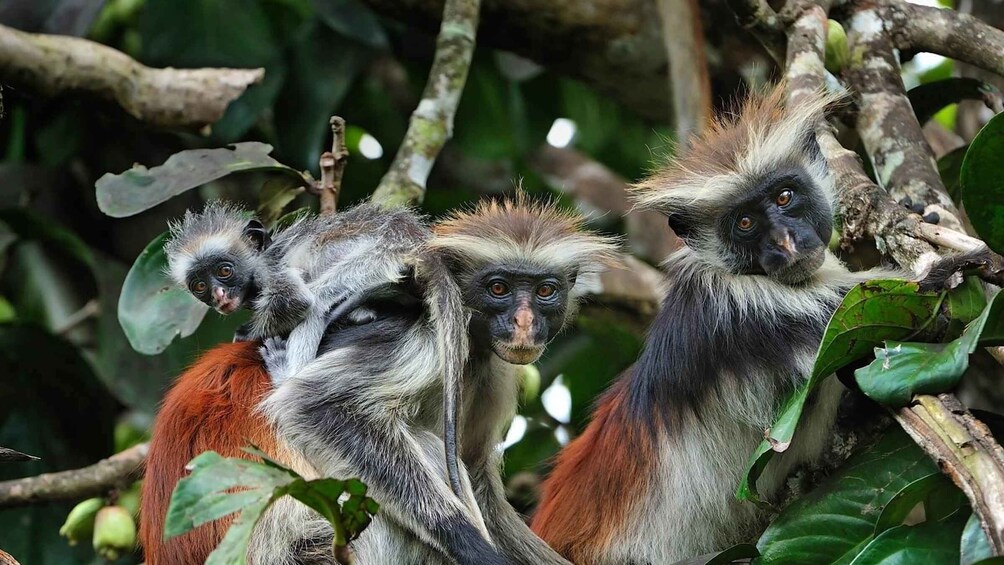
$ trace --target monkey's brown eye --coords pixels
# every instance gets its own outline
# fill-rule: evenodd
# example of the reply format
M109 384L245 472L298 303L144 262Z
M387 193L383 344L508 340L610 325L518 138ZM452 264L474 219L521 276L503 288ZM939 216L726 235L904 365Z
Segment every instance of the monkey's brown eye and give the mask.
M224 279L229 278L233 273L233 269L232 265L228 264L224 264L219 266L216 273L218 278Z
M792 190L785 190L781 191L777 197L776 202L779 206L783 207L788 205L791 201L793 196Z
M500 297L507 295L509 292L509 288L504 282L500 281L493 281L489 286L489 291L493 296Z
M201 294L205 292L207 288L207 284L203 281L197 281L192 283L191 287L192 291L198 294Z
M750 216L741 216L737 222L737 227L742 231L748 231L753 228L754 222Z
M553 297L557 290L555 286L551 284L544 284L537 288L537 296L541 298L547 299Z

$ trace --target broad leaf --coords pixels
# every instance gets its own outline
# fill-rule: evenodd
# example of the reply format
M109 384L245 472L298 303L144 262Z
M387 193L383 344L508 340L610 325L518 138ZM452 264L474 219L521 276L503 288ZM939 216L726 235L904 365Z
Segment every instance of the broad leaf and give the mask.
M974 78L962 77L952 77L940 80L925 83L911 89L908 93L909 99L919 123L924 124L945 107L963 100L975 100L982 101L988 96L1001 97L1000 91L993 85Z
M999 253L1004 253L1004 183L1000 182L1004 174L1004 161L1000 158L1004 153L1004 114L998 114L987 123L972 141L964 159L961 172L962 199L972 225L983 240L994 250Z
M247 547L254 526L267 508L280 497L290 495L318 512L332 524L337 545L344 545L356 537L368 524L379 508L376 502L366 496L366 486L356 479L345 481L327 478L308 481L293 471L266 457L258 449L245 450L265 458L263 462L234 458L224 458L214 452L203 453L191 461L192 473L178 483L172 496L165 524L165 537L174 537L208 522L220 519L235 512L240 512L220 544L207 559L207 565L245 564ZM348 494L341 504L338 499Z
M945 294L923 294L918 292L916 283L897 280L878 280L859 284L850 290L832 316L824 333L809 380L783 403L774 424L767 436L754 453L737 492L737 497L745 500L760 501L755 482L775 452L785 451L790 444L806 401L811 393L824 379L840 369L870 353L873 347L887 340L912 337L930 325L945 299Z
M848 563L872 540L878 528L897 525L913 505L903 499L936 487L937 479L929 479L939 471L922 450L899 428L890 428L876 444L854 455L827 480L783 510L762 535L757 545L761 553L760 564ZM889 509L890 501L902 500ZM930 480L928 484L917 482L925 479Z
M850 564L854 565L913 565L919 563L944 564L959 562L959 541L967 516L967 512L959 512L943 521L929 521L913 526L899 526L884 532L867 545Z
M115 217L127 217L144 211L188 190L233 173L252 171L273 171L287 174L301 183L305 182L301 173L277 161L269 156L273 146L257 142L245 142L231 145L225 148L188 150L174 154L162 165L150 169L138 164L118 175L106 173L96 183L98 205L105 214Z
M185 289L173 283L165 273L167 261L163 246L170 233L166 232L153 240L137 258L126 277L118 303L118 319L131 345L136 351L150 355L160 353L178 336L184 337L193 333L199 326L209 308L197 300Z
M376 15L361 0L312 0L312 4L321 21L333 30L345 36L356 40L375 48L385 50L389 48L389 41L381 23Z
M285 177L270 179L264 183L259 194L259 202L256 212L258 218L265 226L272 226L282 216L286 206L290 204L295 198L304 192L304 188L293 183Z
M993 550L987 537L981 526L981 522L977 514L974 511L970 516L963 530L960 545L960 565L971 565L994 556Z
M996 343L999 338L1004 337L1004 299L999 291L980 316L967 327L962 336L946 344L887 342L885 347L875 349L876 360L855 372L855 380L865 394L877 402L894 406L907 405L914 394L931 394L953 389L969 365L969 357L980 344L987 345ZM986 338L981 337L989 330Z

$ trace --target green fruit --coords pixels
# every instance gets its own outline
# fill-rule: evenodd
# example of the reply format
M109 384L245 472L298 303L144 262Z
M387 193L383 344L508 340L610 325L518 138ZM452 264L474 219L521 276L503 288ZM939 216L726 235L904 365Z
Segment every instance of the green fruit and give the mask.
M833 20L828 20L828 26L825 53L825 68L832 73L836 74L846 67L849 59L849 51L846 33L841 24Z
M529 403L535 400L539 395L541 382L541 376L539 371L536 366L531 364L520 367L519 372L521 394L523 404Z
M59 531L60 535L66 537L70 545L75 545L81 540L91 536L94 528L96 515L106 502L101 498L91 498L78 503L69 513L65 522Z
M99 511L95 521L93 539L93 546L96 553L107 560L116 560L124 554L133 552L136 545L136 524L128 510L120 506L108 506Z

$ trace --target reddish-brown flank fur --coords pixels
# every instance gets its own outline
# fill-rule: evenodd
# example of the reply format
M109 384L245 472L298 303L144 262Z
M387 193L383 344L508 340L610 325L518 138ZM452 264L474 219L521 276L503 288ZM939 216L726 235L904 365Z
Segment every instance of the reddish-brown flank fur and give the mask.
M143 487L140 534L148 565L190 565L203 563L225 534L230 521L226 519L206 524L184 535L164 541L163 528L171 494L177 482L186 474L185 465L203 451L212 450L229 457L248 457L240 448L252 443L274 457L276 453L276 437L274 431L255 410L257 403L271 390L271 380L264 367L255 341L220 345L204 353L194 365L182 374L166 396L154 426Z
M649 476L654 472L656 451L652 443L655 439L626 422L625 387L626 379L620 379L602 399L594 412L593 419L584 432L560 452L553 471L544 484L542 500L532 522L532 530L558 552L577 565L590 565L614 539L625 523L635 500L645 496Z

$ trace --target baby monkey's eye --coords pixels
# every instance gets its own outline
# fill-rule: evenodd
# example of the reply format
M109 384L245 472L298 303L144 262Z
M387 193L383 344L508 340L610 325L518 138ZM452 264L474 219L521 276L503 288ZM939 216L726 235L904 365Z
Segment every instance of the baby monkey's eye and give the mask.
M205 292L207 288L207 284L203 281L196 281L191 284L191 290L197 294L201 294Z
M537 288L536 292L538 297L546 299L551 298L557 292L557 288L552 284L546 283Z
M500 297L507 295L509 292L509 288L503 281L497 280L493 281L489 284L489 291L493 296Z
M234 270L232 265L228 263L224 263L218 267L217 272L217 277L224 279L228 278L232 275Z
M785 189L778 194L776 201L777 204L782 207L787 206L791 201L793 197L792 191L788 189Z
M753 219L749 216L743 216L738 219L736 226L741 230L745 232L751 230L754 224Z

